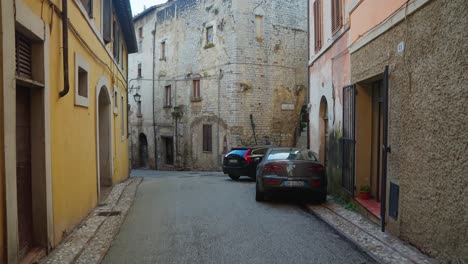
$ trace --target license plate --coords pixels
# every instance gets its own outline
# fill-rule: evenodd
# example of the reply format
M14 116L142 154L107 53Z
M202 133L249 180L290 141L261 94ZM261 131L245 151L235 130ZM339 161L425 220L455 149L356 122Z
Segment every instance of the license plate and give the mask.
M238 160L229 160L229 163L236 164L238 163Z
M305 182L301 181L284 181L283 184L283 186L288 187L303 187L305 186Z

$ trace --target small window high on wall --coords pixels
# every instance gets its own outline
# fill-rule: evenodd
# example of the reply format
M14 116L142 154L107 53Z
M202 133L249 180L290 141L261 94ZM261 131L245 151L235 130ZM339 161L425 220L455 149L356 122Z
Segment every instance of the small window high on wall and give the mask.
M192 99L195 100L199 100L201 99L200 88L200 81L198 78L197 80L193 80L193 84Z
M82 57L75 52L75 105L80 106L89 107L89 77L90 67L87 61Z
M167 85L166 87L165 85L165 97L164 106L166 107L170 107L172 105L171 98L171 85Z
M343 7L342 0L332 0L332 33L334 33L338 31L341 27L343 23L343 13L342 9Z
M123 141L125 137L125 110L124 97L125 96L121 95L121 136Z
M314 34L315 42L314 40L315 52L319 52L322 47L323 42L322 37L323 39L322 14L322 0L316 0L313 5L314 18Z
M214 44L214 31L213 26L210 26L206 28L206 43L207 45L211 44Z
M93 18L93 0L80 0L83 6L88 14L89 17L92 18Z
M264 22L263 21L263 16L259 15L256 15L255 18L256 33L256 37L257 41L262 41L263 39L264 30L263 29Z

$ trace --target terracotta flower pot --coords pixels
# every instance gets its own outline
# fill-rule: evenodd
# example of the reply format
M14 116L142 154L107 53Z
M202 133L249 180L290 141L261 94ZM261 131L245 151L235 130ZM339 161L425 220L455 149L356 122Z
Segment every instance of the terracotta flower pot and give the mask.
M364 200L366 200L370 199L370 191L360 191L360 198Z

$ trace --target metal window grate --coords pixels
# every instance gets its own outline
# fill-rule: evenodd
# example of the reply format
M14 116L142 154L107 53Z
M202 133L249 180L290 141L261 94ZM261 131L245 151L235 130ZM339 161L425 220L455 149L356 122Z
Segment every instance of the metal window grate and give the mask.
M389 205L389 216L395 219L395 221L398 217L399 205L399 186L393 183L390 183Z
M343 88L343 137L341 138L342 144L342 151L343 157L342 164L342 187L352 196L354 196L355 184L355 116L355 85L350 85Z
M16 31L16 49L15 53L16 65L16 75L27 78L32 79L32 49L30 40L21 34Z

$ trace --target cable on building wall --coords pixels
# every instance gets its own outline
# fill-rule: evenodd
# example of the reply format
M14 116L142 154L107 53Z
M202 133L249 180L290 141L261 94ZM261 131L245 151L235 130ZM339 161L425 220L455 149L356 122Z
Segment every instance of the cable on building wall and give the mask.
M68 27L78 39L80 42L87 50L93 57L96 60L104 66L105 66L111 75L114 79L114 80L117 79L124 88L127 86L126 83L121 80L114 72L109 66L109 64L104 62L99 56L94 53L94 52L88 44L82 37L77 30L70 20L68 23ZM52 32L53 16L54 12L60 17L62 13L61 9L51 0L43 0L42 2L46 1L49 3L50 7L53 11L51 17L51 23L50 27ZM114 64L112 60L112 57L109 56L111 60L111 65ZM41 16L42 20L44 19Z

